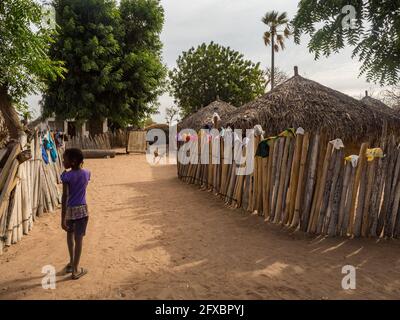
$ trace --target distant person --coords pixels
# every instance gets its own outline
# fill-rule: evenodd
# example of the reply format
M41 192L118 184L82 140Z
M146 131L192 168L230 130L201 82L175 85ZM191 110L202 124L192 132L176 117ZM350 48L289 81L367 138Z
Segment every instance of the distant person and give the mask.
M72 273L72 279L76 280L87 274L87 270L79 267L80 260L82 251L83 239L85 235L88 222L88 209L86 199L86 191L88 183L90 179L90 172L82 168L84 158L81 149L72 148L66 150L64 154L64 165L65 169L70 171L64 171L61 176L61 180L63 184L62 207L62 219L61 221L62 229L67 232L67 239L70 261L66 268L66 273Z
M61 130L57 129L55 136L55 139L56 147L59 148L63 146L63 132Z

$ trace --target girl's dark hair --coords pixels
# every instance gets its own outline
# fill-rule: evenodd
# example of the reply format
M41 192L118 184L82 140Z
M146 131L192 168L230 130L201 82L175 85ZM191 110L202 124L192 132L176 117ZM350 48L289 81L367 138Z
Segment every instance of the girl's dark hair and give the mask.
M76 162L77 167L78 166L82 164L84 159L84 158L83 154L81 150L77 148L69 148L71 149L66 149L64 155L65 156L72 162L72 161Z

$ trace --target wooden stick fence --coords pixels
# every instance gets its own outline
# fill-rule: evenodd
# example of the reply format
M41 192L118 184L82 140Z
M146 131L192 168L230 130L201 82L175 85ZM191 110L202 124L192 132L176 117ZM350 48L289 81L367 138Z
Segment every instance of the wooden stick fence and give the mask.
M242 167L234 160L232 164L224 162L224 157L234 153L228 149L222 138L213 140L209 146L211 160L217 157L210 152L217 149L211 144L220 143L221 164L202 164L200 147L197 164L191 163L186 165L178 164L178 177L187 183L199 185L203 189L212 191L224 200L225 204L233 208L242 208L249 212L263 216L267 221L293 229L317 235L338 236L400 238L400 149L392 136L387 142L387 137L383 134L380 148L370 149L370 145L365 143L361 146L359 154L346 157L345 147L340 139L330 141L325 133L315 134L306 133L300 128L296 134L284 134L268 139L269 153L267 157L255 157L254 172L250 175L237 175L238 170ZM263 141L263 137L255 137L255 150L259 142Z
M52 161L49 154L49 163L47 164L43 161L39 135L37 131L32 140L27 142L26 135L22 137L19 142L11 145L7 148L0 150L0 163L2 167L0 175L0 255L3 251L4 246L9 246L15 244L21 240L22 236L28 234L32 228L36 217L40 216L43 212L54 212L61 202L61 195L58 188L60 174L62 169L62 150L58 150L56 162Z
M67 141L65 143L66 148L78 148L84 150L109 150L115 148L126 148L127 144L127 133L122 130L118 130L115 132L109 132L97 135L93 137L91 136L80 136L72 137Z

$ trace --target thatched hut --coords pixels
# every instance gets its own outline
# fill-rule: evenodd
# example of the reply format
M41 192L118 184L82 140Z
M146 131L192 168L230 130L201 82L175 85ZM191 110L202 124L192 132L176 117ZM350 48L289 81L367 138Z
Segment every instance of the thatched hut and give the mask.
M397 118L377 110L347 95L300 76L295 66L295 75L263 96L243 106L233 113L223 125L237 129L249 129L260 123L267 135L274 135L288 128L303 127L306 131L313 132L325 131L333 138L340 138L347 142L358 143L380 137L385 120L388 124L389 130L400 132Z
M362 102L372 108L383 113L391 115L398 116L398 114L395 110L384 103L383 102L368 95L368 91L366 91L365 94L364 98L361 99Z
M187 129L192 129L198 131L203 128L208 124L212 124L212 118L214 113L218 114L223 122L229 115L237 109L237 108L228 103L225 102L218 99L207 106L201 109L195 113L183 119L178 125L178 130Z
M144 131L148 132L149 131L154 129L158 129L163 131L165 134L166 140L166 144L169 144L169 125L167 124L163 124L155 123L145 128Z

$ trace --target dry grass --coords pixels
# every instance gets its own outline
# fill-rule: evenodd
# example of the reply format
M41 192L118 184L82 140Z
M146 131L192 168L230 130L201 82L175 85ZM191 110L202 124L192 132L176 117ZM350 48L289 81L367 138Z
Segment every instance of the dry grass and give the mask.
M322 85L314 81L295 75L272 91L250 103L246 104L232 113L228 120L222 124L233 128L244 129L252 128L257 124L261 124L268 135L273 135L291 127L301 127L310 132L319 132L323 130L335 137L339 137L346 141L358 142L381 136L383 125L387 120L389 133L400 134L400 118L394 115L379 110L351 97Z
M215 112L218 113L221 118L222 122L224 122L225 118L237 109L237 108L227 103L220 100L217 100L193 114L183 119L178 125L178 130L187 129L193 129L197 131L201 129L206 125L212 123L212 117Z

